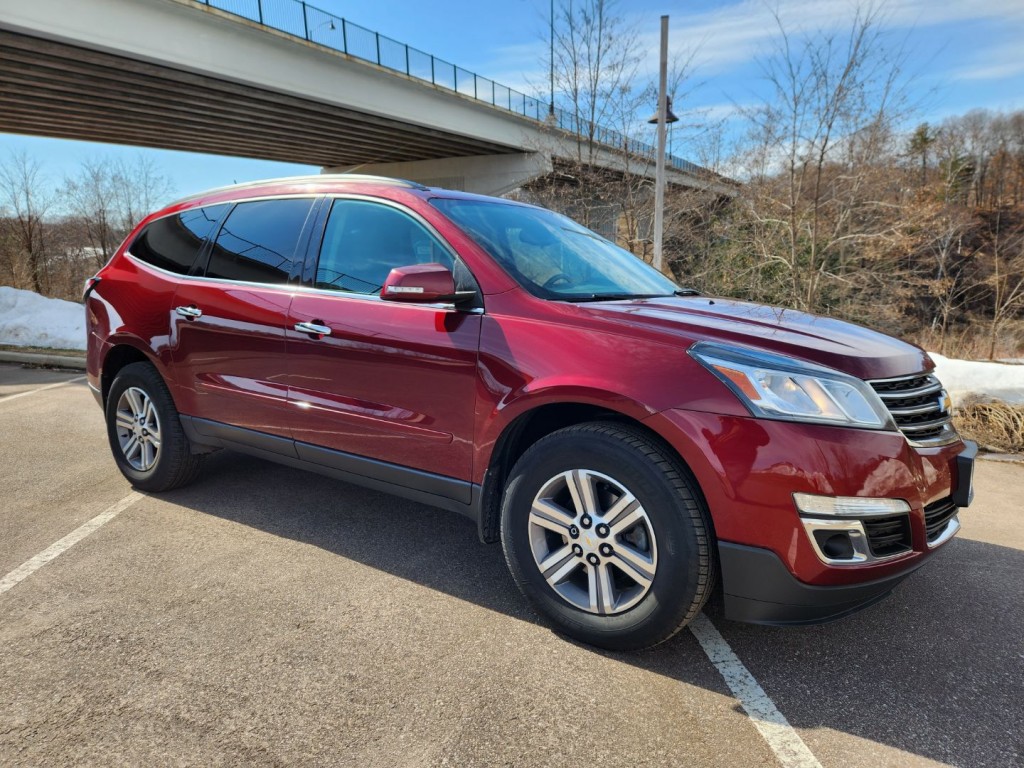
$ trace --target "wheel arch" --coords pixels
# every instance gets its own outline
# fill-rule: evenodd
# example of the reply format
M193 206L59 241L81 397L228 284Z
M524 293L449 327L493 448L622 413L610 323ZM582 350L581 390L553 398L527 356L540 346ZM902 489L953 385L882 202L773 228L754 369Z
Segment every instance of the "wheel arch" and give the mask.
M158 372L167 384L173 398L172 382L165 367L140 340L130 336L124 336L117 338L109 339L110 347L103 356L100 367L100 389L102 404L105 409L111 386L118 373L126 366L138 362L150 363Z
M569 399L540 402L522 410L504 426L494 443L482 480L479 520L479 537L484 543L497 543L500 539L500 517L503 492L510 471L526 450L542 438L560 429L578 424L592 422L608 422L630 426L657 443L675 460L690 479L696 491L707 508L699 482L685 460L673 445L643 420L650 413L631 408L627 411L611 407L606 398L601 403L590 400Z

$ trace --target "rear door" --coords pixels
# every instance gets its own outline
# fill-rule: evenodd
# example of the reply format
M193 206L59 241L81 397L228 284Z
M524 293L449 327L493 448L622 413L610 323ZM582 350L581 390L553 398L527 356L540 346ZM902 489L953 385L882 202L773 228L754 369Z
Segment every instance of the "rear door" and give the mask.
M297 292L291 304L287 333L289 356L288 387L294 413L293 433L301 457L403 484L402 474L386 466L355 462L331 453L338 451L461 480L470 479L481 314L436 306L420 306L383 301L378 294L392 267L437 262L452 268L463 289L475 287L472 277L453 252L424 221L405 209L382 201L340 197L332 201L320 245L311 249L318 259L311 289ZM305 333L303 323L324 326L329 332L323 335ZM458 493L468 502L468 485Z
M172 351L169 346L175 317L173 301L179 285L194 269L204 247L220 221L230 208L230 204L221 204L179 211L156 219L145 226L127 249L128 258L114 260L103 269L101 290L92 293L89 311L102 318L108 333L133 335L139 338L152 350L176 402L181 407L181 397L176 385L173 369L167 367L172 361ZM94 348L107 333L97 336L90 332L89 347Z
M241 201L227 215L194 278L182 280L172 305L172 344L182 412L206 420L276 436L291 438L287 402L285 331L292 288L289 283L297 272L296 253L304 253L315 197ZM196 428L243 441L247 436L228 434L201 424ZM258 436L249 435L248 442L258 441Z

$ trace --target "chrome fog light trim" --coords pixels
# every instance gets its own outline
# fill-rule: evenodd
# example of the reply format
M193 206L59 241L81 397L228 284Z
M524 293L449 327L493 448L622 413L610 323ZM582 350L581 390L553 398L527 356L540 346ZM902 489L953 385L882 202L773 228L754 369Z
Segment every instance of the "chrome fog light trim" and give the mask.
M857 520L831 520L802 518L801 521L814 550L820 560L830 565L841 565L862 564L874 559L871 553L867 538L862 523ZM815 535L815 531L825 531L832 534L837 533L846 533L853 548L853 556L846 558L832 558L824 553Z

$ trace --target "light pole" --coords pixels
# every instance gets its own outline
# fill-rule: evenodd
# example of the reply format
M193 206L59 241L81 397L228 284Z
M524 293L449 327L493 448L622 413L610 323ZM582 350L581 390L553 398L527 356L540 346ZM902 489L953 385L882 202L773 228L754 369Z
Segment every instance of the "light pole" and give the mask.
M668 121L667 76L668 16L664 14L661 18L661 31L659 77L658 109L654 119L657 124L657 146L655 194L653 266L661 272L663 265L663 230L664 208L666 129Z
M550 4L549 21L550 25L549 38L550 52L549 50L550 70L549 112L547 120L550 124L555 125L554 100L554 24L555 2L551 0Z

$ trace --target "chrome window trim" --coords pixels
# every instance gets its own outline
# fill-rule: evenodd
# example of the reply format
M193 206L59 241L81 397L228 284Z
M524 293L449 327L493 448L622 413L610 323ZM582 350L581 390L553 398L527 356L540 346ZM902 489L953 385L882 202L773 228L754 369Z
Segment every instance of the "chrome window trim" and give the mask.
M152 224L163 219L190 211L224 205L232 206L244 202L252 202L279 199L309 198L315 200L326 196L322 193L286 193L274 195L266 195L224 200L197 205L186 206L170 211L151 219L143 229L147 228ZM169 207L180 204L176 203ZM138 230L140 235L142 230Z
M440 309L457 311L467 314L485 314L484 308L460 310L452 303L441 302L428 304L409 302L386 302L378 294L366 294L317 288L294 283L265 283L208 277L204 275L189 275L169 271L145 261L131 253L130 245L124 249L124 255L141 267L152 270L175 279L205 283L218 283L284 291L290 293L306 293L367 301L376 301L394 305L423 308L435 311ZM339 199L351 199L388 205L398 211L411 217L423 226L449 253L453 258L461 262L473 277L482 298L483 294L478 281L470 268L438 230L418 213L394 201L371 195L339 192L335 193L294 193L256 196L222 201L205 205L198 205L168 213L151 220L146 226L173 215L179 215L185 211L225 204L232 205L248 202L256 202L280 199L308 198L314 200L325 198L330 200ZM316 247L317 256L323 239Z
M290 294L306 293L346 299L384 303L390 306L400 305L411 308L454 310L464 314L485 314L484 308L458 309L455 304L442 302L428 303L386 301L376 294L361 294L321 289L295 284L276 284L212 278L174 273L143 261L126 250L123 254L137 264L147 269L162 273L176 279L204 283L218 283L279 291Z
M178 274L143 260L126 250L124 254L139 266L169 275L172 279L200 283L222 283L233 286L243 286L247 288L260 288L270 291L279 291L290 294L308 293L344 299L354 299L358 301L375 301L392 306L398 305L423 309L451 309L467 314L484 314L483 307L475 307L471 309L459 309L455 304L440 302L429 304L421 304L414 302L386 301L376 294L354 293L347 293L343 291L327 291L321 288L315 288L284 283L254 283L242 280L221 280L217 278L206 278L197 274Z

